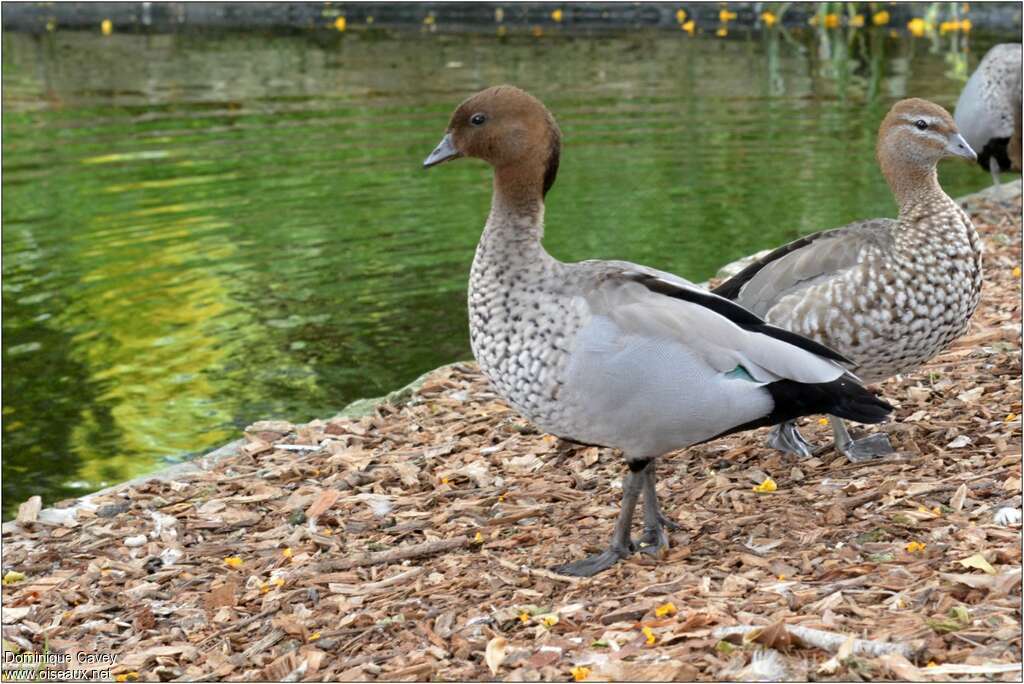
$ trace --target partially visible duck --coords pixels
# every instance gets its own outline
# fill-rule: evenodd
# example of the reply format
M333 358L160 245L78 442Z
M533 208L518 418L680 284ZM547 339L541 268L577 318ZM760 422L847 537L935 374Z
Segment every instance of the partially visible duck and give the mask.
M899 206L898 218L861 221L801 238L771 252L716 288L713 292L741 304L770 323L807 336L833 348L854 361L853 372L870 383L916 369L965 332L979 301L982 280L981 242L969 217L939 186L936 166L942 158L957 157L975 161L976 155L944 108L922 99L908 99L895 103L880 126L877 147L878 162ZM881 433L853 441L841 419L832 418L836 449L854 461L893 452L887 437ZM768 444L785 451L807 457L812 451L791 421L773 431Z
M956 124L964 138L978 153L978 164L985 170L991 172L994 182L998 185L1000 171L1021 171L1021 132L1022 46L1019 42L995 45L986 54L966 84L958 100L954 114Z
M610 543L604 552L556 567L559 572L587 577L607 568L636 550L630 531L635 506L643 493L644 532L639 548L653 554L668 546L667 520L660 511L655 490L655 459L662 454L723 435L822 411L871 422L881 421L892 408L866 390L838 364L844 358L816 342L771 326L739 306L668 273L622 261L559 262L543 249L544 199L555 180L559 164L561 135L552 115L537 99L512 86L497 86L475 94L458 106L439 145L424 161L425 168L464 156L481 159L494 166L493 203L472 265L468 298L472 350L481 368L504 399L544 431L573 441L622 449L629 468L623 483L622 507Z

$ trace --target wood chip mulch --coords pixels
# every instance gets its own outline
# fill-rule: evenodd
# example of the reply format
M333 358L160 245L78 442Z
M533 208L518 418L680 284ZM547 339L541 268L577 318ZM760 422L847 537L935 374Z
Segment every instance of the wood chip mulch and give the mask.
M896 420L882 426L901 454L886 460L851 465L828 448L812 460L792 461L762 446L765 430L724 438L660 460L658 489L665 510L681 527L660 561L640 554L591 579L562 578L547 568L603 548L617 513L624 465L612 450L569 446L536 431L498 399L471 363L439 368L404 406L383 404L363 419L338 418L301 425L264 421L249 427L241 452L204 472L168 481L153 480L96 497L74 514L40 510L35 498L3 533L3 648L17 652L114 655L107 677L118 681L545 680L1019 680L1021 676L1021 210L1019 194L1009 209L981 199L970 207L987 248L984 298L969 333L918 373L883 383L882 392L897 405ZM807 418L803 434L816 443L830 442L828 426Z

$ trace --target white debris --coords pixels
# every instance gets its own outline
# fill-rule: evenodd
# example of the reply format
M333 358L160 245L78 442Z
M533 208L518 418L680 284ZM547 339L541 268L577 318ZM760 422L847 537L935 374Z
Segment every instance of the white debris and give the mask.
M130 548L134 548L143 546L147 541L147 537L144 535L137 535L133 536L127 537L124 540L124 545Z
M1022 520L1022 510L1010 507L1002 507L995 512L994 517L994 523L1001 526L1007 526L1020 524Z

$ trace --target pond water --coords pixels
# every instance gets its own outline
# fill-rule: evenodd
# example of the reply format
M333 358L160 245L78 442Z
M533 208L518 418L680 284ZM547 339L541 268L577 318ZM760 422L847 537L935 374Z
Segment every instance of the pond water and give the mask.
M96 35L72 32L3 35L3 489L5 518L29 495L42 494L47 503L113 483L220 445L256 419L328 417L356 398L384 393L441 364L470 357L464 304L467 274L489 203L489 169L467 160L425 174L419 164L440 138L453 105L480 87L513 82L543 98L564 131L563 165L548 204L548 249L559 258L623 257L703 281L725 262L812 231L867 217L895 214L895 206L873 160L875 131L889 104L903 96L924 96L951 108L966 76L994 39L949 35L928 40L853 29L720 39L672 33L629 33L587 38L342 34ZM940 176L950 195L975 191L990 181L977 167L947 161Z

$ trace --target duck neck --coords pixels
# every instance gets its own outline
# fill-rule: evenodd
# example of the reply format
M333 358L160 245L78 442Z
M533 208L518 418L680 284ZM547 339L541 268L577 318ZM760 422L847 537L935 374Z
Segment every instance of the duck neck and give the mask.
M517 164L495 168L491 211L488 218L484 235L485 240L502 242L521 251L532 251L539 247L543 237L544 195L543 183L544 170L542 166L529 164Z
M884 168L885 176L899 207L901 216L912 210L923 203L931 203L944 201L949 199L939 184L936 166L923 167L913 164L901 164L897 162L888 164Z

